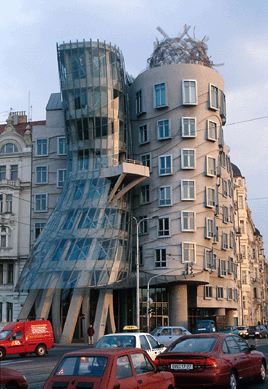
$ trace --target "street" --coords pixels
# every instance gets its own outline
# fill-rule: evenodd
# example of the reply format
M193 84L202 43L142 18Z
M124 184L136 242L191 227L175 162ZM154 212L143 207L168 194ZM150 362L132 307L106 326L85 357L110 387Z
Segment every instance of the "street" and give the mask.
M70 344L72 345L62 346L56 345L54 349L50 350L48 354L43 357L37 357L34 353L25 358L15 355L8 356L1 362L1 366L10 368L22 372L26 377L29 385L29 389L42 389L43 386L47 378L60 357L67 352L79 349L87 348L88 346L81 344ZM257 350L263 352L268 361L268 338L266 339L251 339L247 342L250 344L254 344L257 346ZM266 382L263 384L258 384L253 381L243 385L243 388L248 389L268 389L268 372L266 375Z

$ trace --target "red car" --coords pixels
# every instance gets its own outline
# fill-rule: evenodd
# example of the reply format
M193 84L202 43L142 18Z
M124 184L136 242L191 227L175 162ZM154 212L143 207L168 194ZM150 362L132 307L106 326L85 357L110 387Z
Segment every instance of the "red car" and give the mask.
M0 367L0 383L7 389L26 389L28 388L28 384L24 375L21 373L15 370L7 368L4 368Z
M64 355L53 370L42 389L61 388L71 389L78 388L111 389L117 388L140 389L174 389L174 378L173 374L169 372L161 371L155 367L152 360L144 350L140 349L126 347L128 348L97 348L77 351L68 353Z
M264 354L256 350L256 346L249 346L246 341L237 335L229 334L200 334L184 336L180 338L167 348L165 352L156 357L155 361L155 365L161 367L162 370L172 372L175 378L175 387L203 387L207 388L214 387L227 387L231 389L236 389L239 383L243 380L247 380L255 378L260 382L264 382L266 374L267 364Z

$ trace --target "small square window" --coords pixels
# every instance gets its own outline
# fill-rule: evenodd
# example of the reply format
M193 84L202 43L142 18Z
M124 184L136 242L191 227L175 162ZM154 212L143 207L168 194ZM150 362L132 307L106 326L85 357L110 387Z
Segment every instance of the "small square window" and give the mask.
M217 291L216 289L217 296L215 297L219 300L222 300L224 297L224 291L223 287L221 287L217 286Z
M191 138L196 137L196 120L195 118L187 117L183 117L182 120L182 137L187 138Z
M186 200L190 201L195 200L195 181L191 180L181 180L181 200Z
M182 232L194 232L195 230L195 213L192 211L182 211L181 214Z
M167 119L163 120L159 120L157 123L157 126L158 140L167 139L171 138L170 137L170 121Z
M195 169L195 150L193 149L182 149L181 152L181 168L184 169Z
M186 105L196 105L197 103L197 88L196 81L194 80L182 80L183 98L183 104Z
M207 120L207 139L211 141L216 141L217 139L217 123L212 121Z
M35 212L47 212L47 194L36 194L35 197Z
M191 262L195 262L196 254L196 247L195 243L182 242L182 263Z
M212 290L212 286L206 285L204 288L204 295L205 299L211 299L213 296Z
M48 167L46 166L37 166L36 169L36 184L44 184L48 183Z
M159 166L159 176L170 175L173 173L172 164L172 157L173 156L169 155L158 156Z
M159 205L160 207L167 206L171 206L172 204L172 187L170 186L159 187Z
M36 144L36 156L48 156L48 139L37 139Z

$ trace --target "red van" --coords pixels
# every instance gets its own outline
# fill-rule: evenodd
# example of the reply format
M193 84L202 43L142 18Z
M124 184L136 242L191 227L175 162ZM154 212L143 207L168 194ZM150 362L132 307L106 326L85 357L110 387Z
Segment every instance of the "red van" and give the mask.
M54 346L54 336L51 323L47 320L37 320L33 321L20 321L7 324L0 333L0 360L4 358L7 355L14 354L18 354L23 357L27 356L28 353L36 353L37 356L43 356L50 349Z

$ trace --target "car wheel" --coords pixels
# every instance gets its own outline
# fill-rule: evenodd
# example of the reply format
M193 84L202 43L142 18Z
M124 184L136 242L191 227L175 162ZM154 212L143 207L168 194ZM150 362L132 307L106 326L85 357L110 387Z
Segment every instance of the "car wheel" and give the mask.
M231 371L229 378L228 389L236 389L238 388L237 379L236 373L233 371Z
M266 375L266 368L264 362L261 362L260 368L259 370L259 374L257 378L257 381L261 383L265 381Z
M0 360L2 360L5 356L5 349L1 348L0 349Z
M44 356L44 355L46 351L46 347L43 345L39 345L37 346L35 351L36 355L40 357L40 356Z

